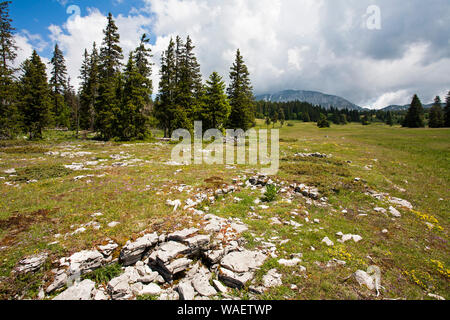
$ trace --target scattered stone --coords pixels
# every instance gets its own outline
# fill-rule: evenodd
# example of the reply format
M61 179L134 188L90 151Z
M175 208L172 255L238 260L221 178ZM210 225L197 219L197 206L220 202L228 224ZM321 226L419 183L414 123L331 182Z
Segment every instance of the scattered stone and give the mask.
M178 291L180 295L180 299L183 300L190 301L194 300L195 294L194 288L193 287L190 281L182 281L178 286Z
M169 240L171 240L181 242L185 241L186 239L199 231L198 229L194 228L189 228L191 229L186 229L169 234L168 239Z
M221 262L221 266L234 272L241 273L247 272L259 268L263 264L267 257L263 254L257 251L252 251L244 250L240 252L234 252L230 253L223 258Z
M210 285L209 280L207 273L201 270L200 272L196 274L192 280L192 285L197 292L201 295L207 297L212 296L217 294L217 291Z
M121 224L119 223L121 222L112 221L114 222L109 223L107 226L111 228L113 228Z
M405 208L412 210L413 208L412 204L409 202L405 200L398 198L393 197L389 199L389 201L391 204L398 205Z
M278 263L281 265L288 267L293 267L297 265L302 262L302 260L298 258L295 258L290 260L282 259L278 260Z
M44 252L39 254L27 257L21 260L16 267L15 266L14 272L20 274L24 274L38 271L43 265L47 259L49 254Z
M95 288L95 283L92 281L88 279L85 280L69 288L54 298L53 300L67 300L71 301L78 300L92 300L92 294Z
M392 206L389 207L389 213L390 211L391 215L397 218L401 218L401 213L396 209Z
M263 278L264 287L269 288L281 286L283 284L282 281L282 275L278 273L279 272L275 269L271 269Z
M445 301L446 299L443 297L435 294L429 293L428 292L428 296L437 300Z
M67 274L65 272L62 273L56 276L53 282L50 286L48 286L46 290L47 294L48 294L56 290L63 288L67 283L69 279Z
M245 286L247 282L251 280L253 278L254 274L253 272L249 272L237 273L232 271L225 268L220 268L219 275L219 279L228 286L232 288L237 288L239 289Z
M377 207L373 209L375 210L374 211L379 213L383 213L383 214L387 213L387 210L385 208Z
M147 250L157 244L159 240L158 234L154 233L152 234L148 234L138 239L134 242L128 241L121 251L120 256L120 261L126 266L132 265L139 261Z
M68 271L70 275L74 275L78 274L82 275L90 272L100 267L103 263L104 259L102 254L96 250L90 251L86 250L74 254L70 257L68 259L70 263Z
M325 237L322 241L322 243L324 243L328 246L334 246L334 242L332 241L327 237Z
M375 287L374 283L374 279L366 272L361 270L359 270L355 272L355 278L359 284L361 286L365 285L369 290L373 290Z
M111 240L108 244L101 246L98 247L99 251L102 253L105 258L109 256L113 253L116 248L118 248L118 244L117 244L112 241Z
M152 283L141 287L143 288L139 291L138 295L158 295L162 293L162 289L156 284Z
M217 280L213 280L213 284L216 290L221 293L227 293L228 291L228 290L221 282Z

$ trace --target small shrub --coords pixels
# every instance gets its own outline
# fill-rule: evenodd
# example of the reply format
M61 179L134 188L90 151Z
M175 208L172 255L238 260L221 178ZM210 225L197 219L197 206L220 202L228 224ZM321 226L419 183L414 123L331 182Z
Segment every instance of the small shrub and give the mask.
M103 284L107 284L110 280L118 276L122 273L122 269L120 265L116 263L114 264L108 265L101 268L97 269L90 273L83 276L83 279L89 279L97 283Z
M262 200L265 202L272 202L276 200L277 196L277 192L278 192L277 188L273 185L267 185L266 187L266 191Z

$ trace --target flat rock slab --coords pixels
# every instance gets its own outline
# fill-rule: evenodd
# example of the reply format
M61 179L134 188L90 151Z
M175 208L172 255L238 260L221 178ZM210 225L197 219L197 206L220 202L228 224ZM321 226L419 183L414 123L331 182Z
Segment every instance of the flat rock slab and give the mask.
M158 243L159 239L158 235L155 233L151 234L148 234L138 239L134 242L129 241L122 249L120 256L120 261L126 266L132 265L141 259L145 252L150 248L154 246Z
M282 281L282 275L278 273L279 272L275 269L271 269L263 278L264 287L269 288L281 286L283 284Z
M246 272L240 273L234 272L225 268L221 268L219 274L219 279L225 284L231 288L237 288L239 289L245 286L247 282L249 282L254 277L254 273L252 272Z
M230 253L223 258L221 262L221 266L234 272L241 273L251 271L257 269L262 265L267 258L267 256L260 252L256 251L242 250L244 251Z
M189 228L191 229L186 229L169 234L168 239L169 240L171 240L181 242L185 241L185 240L199 231L198 229L194 228Z
M69 301L78 300L92 300L92 294L95 289L95 283L92 281L87 279L69 288L53 299L54 300L71 300Z
M211 286L209 282L209 276L204 272L198 272L194 277L192 281L192 284L195 290L201 295L207 297L212 296L217 294L217 292L214 287Z
M48 257L48 253L41 253L36 255L30 256L25 258L20 261L19 262L15 269L14 269L16 273L25 273L34 272L40 269L47 259Z
M73 275L78 274L85 274L90 272L100 267L104 260L103 256L99 251L95 250L91 251L86 250L73 254L69 259L70 263L69 270L69 274Z
M170 242L165 243L159 247L157 251L153 253L151 257L154 257L160 260L161 262L166 263L174 259L179 255L184 254L186 254L190 252L190 248L185 245L178 242L172 241L168 241Z
M190 301L194 300L195 294L194 288L193 287L190 281L184 281L186 282L181 282L178 286L178 291L180 296L180 300L183 300Z

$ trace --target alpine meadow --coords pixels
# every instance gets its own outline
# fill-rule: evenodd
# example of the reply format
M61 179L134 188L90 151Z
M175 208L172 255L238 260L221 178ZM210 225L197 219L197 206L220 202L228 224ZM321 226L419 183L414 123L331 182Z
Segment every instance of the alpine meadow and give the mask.
M260 310L252 302L263 300L265 313L277 312L268 301L339 300L445 300L450 298L450 191L450 54L448 48L449 5L441 0L426 5L417 0L395 5L388 1L315 1L217 0L57 1L0 1L0 300L154 300L182 300L185 313L191 301L220 300L224 307L236 300L248 300L250 310Z

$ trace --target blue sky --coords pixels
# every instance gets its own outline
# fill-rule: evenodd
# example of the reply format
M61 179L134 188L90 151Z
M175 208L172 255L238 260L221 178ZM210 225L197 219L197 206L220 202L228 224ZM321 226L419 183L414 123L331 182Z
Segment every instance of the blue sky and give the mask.
M227 81L230 67L233 62L236 50L240 49L249 68L255 94L272 93L286 89L312 90L341 96L363 107L380 108L392 104L408 104L416 92L424 103L431 103L436 95L445 96L450 89L450 40L448 34L450 23L450 7L447 0L424 1L420 0L397 1L387 0L94 0L15 0L10 9L17 30L16 41L20 49L16 64L27 58L35 48L48 63L56 41L64 52L70 76L75 87L79 84L78 76L84 50L91 48L94 41L101 45L107 12L112 12L120 33L125 56L137 46L142 33L150 33L154 67L153 77L155 93L157 89L160 57L172 37L189 35L196 46L195 52L201 65L204 80L215 70ZM72 20L66 10L73 5L80 7L80 15Z

